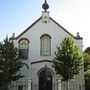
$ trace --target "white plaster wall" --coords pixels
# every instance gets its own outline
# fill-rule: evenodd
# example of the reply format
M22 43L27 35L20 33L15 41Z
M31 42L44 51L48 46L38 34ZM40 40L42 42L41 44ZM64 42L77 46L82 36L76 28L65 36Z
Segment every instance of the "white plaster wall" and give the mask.
M56 47L62 40L62 39L68 34L64 31L53 22L52 23L51 19L49 23L43 23L41 19L37 24L36 24L29 30L20 37L17 41L20 41L18 40L22 38L26 38L30 41L29 48L29 58L30 62L35 61L41 60L45 59L52 60L54 56L54 52L56 51ZM51 37L51 56L45 57L44 56L40 56L40 37L44 34L49 34Z

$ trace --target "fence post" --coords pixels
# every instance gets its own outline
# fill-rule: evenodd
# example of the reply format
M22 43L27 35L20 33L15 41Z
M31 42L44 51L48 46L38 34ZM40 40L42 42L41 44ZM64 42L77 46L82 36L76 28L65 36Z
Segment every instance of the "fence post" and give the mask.
M31 79L29 77L28 82L28 90L31 90Z
M61 90L61 80L59 78L58 83L58 90Z

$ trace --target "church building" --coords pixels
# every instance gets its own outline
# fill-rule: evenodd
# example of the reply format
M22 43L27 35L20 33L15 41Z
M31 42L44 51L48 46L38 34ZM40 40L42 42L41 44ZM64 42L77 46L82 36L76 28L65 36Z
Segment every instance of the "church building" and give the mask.
M10 85L10 90L65 90L66 87L62 81L60 76L56 74L55 70L52 66L53 63L52 62L55 56L55 53L53 52L57 51L56 46L60 44L65 37L69 35L73 37L76 43L79 47L82 53L83 41L82 36L81 38L78 32L77 35L78 36L74 36L62 26L49 16L49 11L47 11L49 7L49 6L46 0L45 0L44 5L43 3L42 8L44 9L42 12L42 16L37 19L37 20L24 30L21 34L16 37L13 34L13 41L16 47L18 47L20 52L20 60L22 60L22 62L27 64L27 66L23 66L22 70L21 68L21 73L26 76L12 83L11 87ZM84 72L83 70L77 75L76 75L74 80L70 81L70 90L84 90Z

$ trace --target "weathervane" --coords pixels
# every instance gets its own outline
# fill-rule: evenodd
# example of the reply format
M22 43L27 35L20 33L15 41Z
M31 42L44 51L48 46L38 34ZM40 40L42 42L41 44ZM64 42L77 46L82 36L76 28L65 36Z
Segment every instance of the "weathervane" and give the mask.
M44 5L43 3L42 7L45 11L46 12L49 7L49 5L48 5L46 0L45 0Z

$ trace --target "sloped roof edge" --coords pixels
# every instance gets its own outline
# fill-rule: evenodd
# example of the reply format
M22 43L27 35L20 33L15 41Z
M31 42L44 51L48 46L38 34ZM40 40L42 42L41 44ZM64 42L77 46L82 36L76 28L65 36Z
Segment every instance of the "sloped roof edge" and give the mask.
M67 30L62 26L53 19L50 17L49 17L52 21L65 31L67 33L76 39L84 39L81 37L76 37L69 32L67 31L69 30ZM25 30L19 35L15 38L13 39L17 39L30 29L32 27L40 20L43 18L41 17L39 18L32 24Z
M43 17L38 18L33 24L32 24L25 30L19 35L14 39L17 39L21 36L32 27Z
M67 33L76 39L84 39L81 37L76 37L72 34L69 32L67 31L69 30L67 30L62 26L53 19L50 17L51 20L61 28Z

